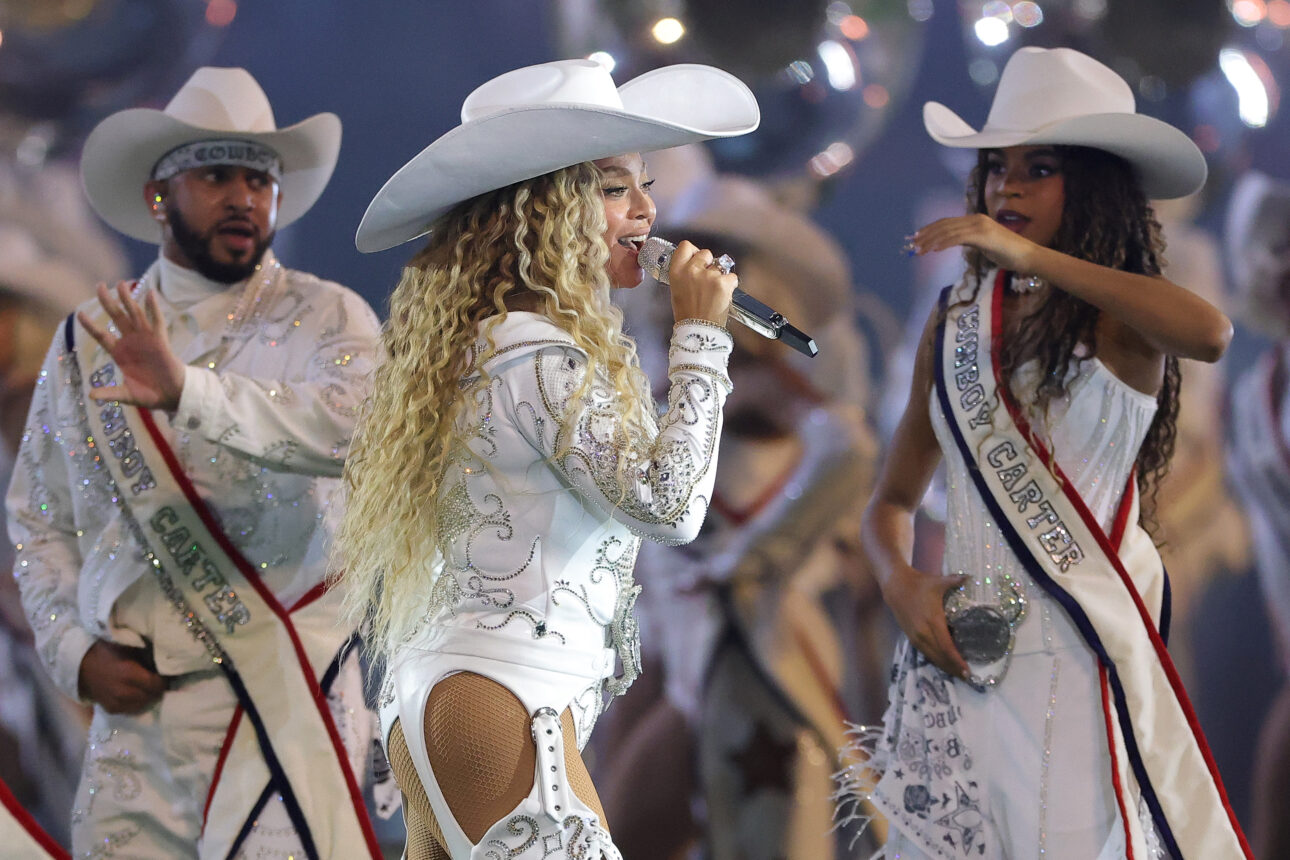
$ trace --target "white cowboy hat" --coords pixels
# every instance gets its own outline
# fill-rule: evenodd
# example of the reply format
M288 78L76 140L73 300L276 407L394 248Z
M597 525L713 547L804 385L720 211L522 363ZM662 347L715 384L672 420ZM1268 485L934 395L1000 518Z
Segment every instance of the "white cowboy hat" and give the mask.
M64 316L92 295L93 276L70 261L50 256L28 230L13 224L0 224L0 294L12 294L34 304L42 306L59 316Z
M284 227L301 217L321 195L335 167L341 139L341 122L335 114L322 112L285 129L277 129L269 100L253 77L245 69L201 67L184 85L162 111L144 108L129 109L112 114L98 124L87 139L81 160L82 181L92 206L105 221L124 234L154 244L162 241L160 226L151 216L142 191L159 159L178 146L215 138L232 139L260 144L275 150L282 160L282 199L276 226Z
M808 318L794 323L804 328L819 327L836 313L844 312L850 300L852 281L849 263L842 249L832 237L806 216L775 201L762 184L744 177L733 175L718 175L692 185L677 198L655 230L678 241L687 238L686 230L698 231L714 238L725 237L765 256L796 277L793 286Z
M373 198L358 228L355 245L363 252L381 251L430 232L433 222L460 201L577 163L633 152L646 152L716 137L736 136L756 129L760 114L753 93L733 75L709 66L685 64L667 66L646 73L616 88L607 69L590 60L564 60L511 70L479 86L463 102L461 124L438 138L397 171Z
M1290 334L1290 303L1281 293L1281 285L1290 266L1290 183L1279 181L1257 171L1249 171L1236 182L1231 195L1224 232L1225 242L1242 319L1254 328L1279 338Z
M978 132L943 104L926 102L923 111L924 124L931 138L946 146L983 149L1020 145L1061 144L1094 147L1121 156L1134 165L1148 198L1165 199L1185 196L1198 190L1206 180L1207 166L1201 151L1186 135L1169 124L1135 112L1135 100L1130 86L1109 67L1073 49L1022 47L1011 56L1003 70L985 126Z

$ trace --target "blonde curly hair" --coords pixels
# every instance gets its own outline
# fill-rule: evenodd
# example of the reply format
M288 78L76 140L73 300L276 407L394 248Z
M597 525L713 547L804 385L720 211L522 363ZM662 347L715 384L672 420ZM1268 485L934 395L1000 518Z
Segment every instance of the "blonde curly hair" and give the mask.
M428 608L441 549L436 529L441 488L451 462L465 440L457 424L466 404L488 380L476 374L470 387L461 385L494 351L490 332L519 300L535 303L540 312L569 334L588 359L582 389L568 401L573 409L596 377L611 382L619 399L627 445L642 441L654 425L654 408L633 341L623 333L621 312L609 302L602 172L592 163L582 163L477 196L458 205L436 223L427 245L410 261L390 299L390 313L382 335L385 357L376 372L345 467L347 507L332 548L332 569L344 587L347 618L365 623L365 636L377 653L386 653L411 633ZM483 334L483 353L471 355Z

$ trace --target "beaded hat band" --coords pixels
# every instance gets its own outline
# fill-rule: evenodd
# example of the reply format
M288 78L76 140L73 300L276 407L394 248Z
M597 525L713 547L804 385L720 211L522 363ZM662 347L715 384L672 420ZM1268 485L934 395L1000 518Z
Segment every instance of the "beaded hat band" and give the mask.
M281 158L275 150L268 146L244 140L228 139L211 139L184 144L171 150L158 160L152 171L152 180L164 180L189 169L218 165L240 166L266 173L277 182L281 181L283 171Z

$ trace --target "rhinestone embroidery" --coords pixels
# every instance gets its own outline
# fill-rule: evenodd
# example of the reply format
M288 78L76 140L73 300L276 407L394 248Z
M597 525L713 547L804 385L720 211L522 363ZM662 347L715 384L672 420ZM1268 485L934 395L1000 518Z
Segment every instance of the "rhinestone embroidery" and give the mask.
M647 430L645 442L629 443L611 381L598 375L585 389L586 360L567 338L522 336L555 328L516 315L516 329L495 324L473 349L470 370L459 385L467 400L456 426L461 443L442 486L436 517L437 572L427 603L424 624L495 631L568 646L582 672L605 661L603 649L612 648L623 666L620 675L586 688L573 704L579 744L584 743L604 705L603 696L623 694L640 672L639 630L632 612L640 589L631 576L642 534L663 542L688 540L707 506L705 486L710 486L722 405L730 387L724 371L730 349L730 334L715 326L683 326L675 333L671 393L667 413Z
M37 633L39 653L64 689L74 688L76 678L71 658L84 638L59 634L77 626L92 635L105 636L103 596L120 594L124 572L153 568L119 514L121 500L149 488L150 481L115 404L89 404L106 424L102 440L89 432L78 364L59 336L46 359L14 474L24 507L10 524L23 544L16 567L26 610ZM316 279L282 269L271 258L242 293L201 300L199 316L190 308L172 310L162 295L176 350L193 365L227 364L250 373L270 342L296 338L302 348L274 352L275 364L303 384L270 383L237 373L221 374L214 396L228 397L231 410L268 402L276 409L309 409L309 416L330 410L311 405L331 397L339 415L352 408L362 396L357 383L371 363L379 325L369 311L360 324L347 303L362 307L358 299ZM306 440L264 438L266 427L227 421L227 410L217 413L202 409L163 428L182 467L204 494L228 536L264 572L284 568L284 579L269 581L275 588L289 580L318 548L315 536L329 507L330 479L320 481L318 474L341 469L349 433L331 433L324 426ZM109 453L130 472L129 486L118 488L105 478L102 457ZM347 365L308 370L314 350L351 355ZM207 592L231 607L235 597L210 582ZM221 329L233 332L220 356L214 339ZM288 463L309 473L291 474L275 466ZM181 657L201 661L204 648L196 648ZM157 280L156 268L143 278L150 290ZM320 387L306 392L316 373ZM269 289L253 290L262 281L272 281Z

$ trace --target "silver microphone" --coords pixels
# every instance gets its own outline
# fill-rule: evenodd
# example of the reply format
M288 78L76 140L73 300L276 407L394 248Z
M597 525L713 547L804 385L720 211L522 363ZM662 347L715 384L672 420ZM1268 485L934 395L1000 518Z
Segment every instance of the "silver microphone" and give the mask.
M793 326L779 313L736 287L733 293L730 317L768 338L781 340L794 349L812 358L818 354L818 348L812 338ZM675 245L659 237L648 237L638 255L638 262L642 269L662 284L668 285L670 264ZM724 254L713 262L728 274L734 266L734 260Z

